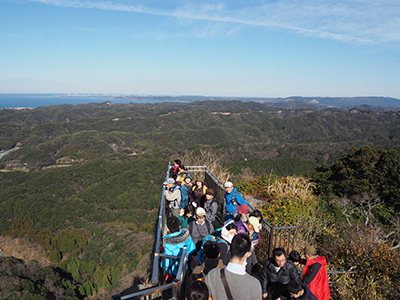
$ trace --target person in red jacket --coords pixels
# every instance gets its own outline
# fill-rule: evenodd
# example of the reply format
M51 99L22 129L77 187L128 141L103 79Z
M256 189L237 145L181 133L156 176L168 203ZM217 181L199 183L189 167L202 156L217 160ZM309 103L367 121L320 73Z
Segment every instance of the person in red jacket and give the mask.
M307 285L310 289L313 294L320 300L325 300L330 299L330 292L329 285L326 268L327 264L325 256L317 256L315 248L311 245L307 245L304 250L306 259L305 264L303 275L303 283Z

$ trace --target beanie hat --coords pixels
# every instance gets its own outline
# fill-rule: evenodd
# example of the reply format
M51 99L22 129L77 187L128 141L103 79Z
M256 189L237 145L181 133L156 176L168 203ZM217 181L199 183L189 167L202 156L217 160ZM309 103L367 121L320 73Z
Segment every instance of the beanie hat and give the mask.
M304 250L305 254L314 255L316 254L316 252L315 248L311 245L307 245Z

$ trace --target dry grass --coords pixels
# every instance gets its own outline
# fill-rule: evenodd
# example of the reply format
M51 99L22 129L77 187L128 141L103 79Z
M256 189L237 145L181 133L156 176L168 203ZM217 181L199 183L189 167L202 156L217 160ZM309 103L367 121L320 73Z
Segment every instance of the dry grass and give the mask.
M185 166L206 166L223 182L228 181L232 175L229 171L228 168L224 167L225 159L224 155L220 155L220 154L208 149L201 149L197 150L188 151L190 150L185 150L180 153L180 159ZM172 161L177 158L172 158L171 161Z

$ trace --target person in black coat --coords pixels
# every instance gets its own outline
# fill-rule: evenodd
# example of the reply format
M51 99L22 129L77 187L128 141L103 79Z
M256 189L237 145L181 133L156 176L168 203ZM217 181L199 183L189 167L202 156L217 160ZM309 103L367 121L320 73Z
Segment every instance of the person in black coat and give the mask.
M286 259L286 251L282 248L277 248L273 250L272 257L268 259L264 265L261 276L262 290L264 299L273 300L277 299L284 300L290 299L290 296L287 290L287 284L294 280L299 281L299 274L297 269L295 265L290 261Z

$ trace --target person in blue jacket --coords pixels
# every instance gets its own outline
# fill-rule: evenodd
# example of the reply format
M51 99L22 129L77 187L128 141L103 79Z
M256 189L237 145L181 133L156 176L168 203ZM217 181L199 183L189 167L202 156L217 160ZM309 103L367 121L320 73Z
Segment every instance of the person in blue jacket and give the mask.
M175 256L181 256L184 246L187 246L187 250L186 254L187 258L191 252L195 250L195 245L191 237L187 228L180 229L180 223L177 217L172 216L167 219L167 229L169 233L164 237L164 254ZM178 268L178 259L174 259L166 258L165 261L165 267L166 273L176 276Z
M225 184L225 190L226 192L225 197L226 219L232 219L238 214L237 210L237 206L240 205L244 204L249 205L247 201L243 197L242 193L238 192L236 187L233 186L232 182L227 181Z

